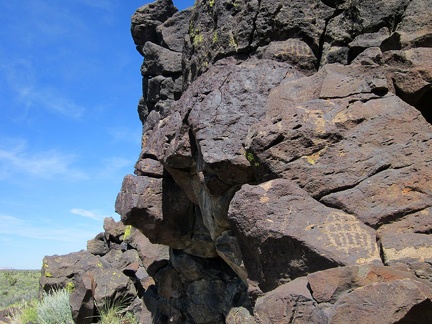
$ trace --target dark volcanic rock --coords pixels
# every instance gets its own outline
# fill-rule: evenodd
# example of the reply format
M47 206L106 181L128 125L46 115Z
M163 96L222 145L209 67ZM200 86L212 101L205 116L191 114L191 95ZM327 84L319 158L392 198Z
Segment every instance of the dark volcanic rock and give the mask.
M157 43L156 27L160 25L177 12L177 10L174 6L172 0L159 0L139 8L134 14L131 19L132 23L131 29L131 33L138 50L142 54L141 47L148 41Z
M164 244L179 249L183 249L190 245L192 231L193 229L193 213L192 204L184 193L172 179L166 178L154 178L134 176L128 176L123 183L122 189L117 200L116 207L116 211L122 215L122 221L139 229L155 244Z
M95 255L99 255L103 256L104 255L110 251L110 247L108 246L108 242L106 241L104 233L100 233L93 239L88 241L87 244L87 251Z
M144 145L142 155L157 157L195 206L195 213L209 231L213 240L229 227L226 215L228 204L237 185L253 180L253 173L241 144L250 126L263 117L269 90L284 80L290 80L303 76L286 63L255 59L243 62L235 60L223 60L210 69L207 74L184 93L181 99L172 104L170 113L151 127L147 118L143 140ZM124 189L130 181L142 181L155 184L163 181L159 179L141 179L126 178L124 184ZM135 208L133 204L128 208L116 208L124 219L129 219L128 209ZM118 199L118 206L128 204L125 194L121 193ZM135 194L138 198L140 192L146 192L144 184ZM157 188L146 201L155 200L153 193L161 192ZM181 222L182 226L188 226L187 216ZM185 200L178 195L177 200L182 203ZM173 222L176 228L179 223ZM150 206L157 206L153 202Z
M183 318L178 322L193 323L224 323L224 314L228 313L231 307L247 306L248 302L246 294L247 290L246 287L230 268L219 258L204 258L194 257L188 254L179 252L174 252L171 257L171 265L160 270L155 276L156 282L158 286L158 294L166 300L168 300L182 312ZM161 308L161 314L170 317L173 311Z
M283 84L274 90L270 96L266 119L252 127L246 142L247 151L256 158L255 165L257 179L282 177L294 180L313 197L328 206L340 209L356 216L365 223L376 228L385 223L431 206L430 162L428 157L431 153L432 128L416 110L388 92L385 72L375 67L328 65L313 76Z
M142 50L145 58L141 71L142 75L145 76L170 75L181 72L181 54L176 52L171 51L165 48L150 42L146 42Z
M192 9L187 9L173 15L172 17L156 28L157 35L161 45L170 50L181 53L183 49L185 35L188 33L189 23L190 17L191 19Z
M72 278L80 274L96 268L100 262L100 258L87 251L82 250L82 251L60 256L57 255L44 257L40 282L40 285L43 290L48 291L53 289L66 287L69 283L73 283Z
M139 292L140 296L146 289L155 283L149 276L146 270L153 274L168 263L168 247L151 244L143 234L137 230L120 222L116 222L111 218L105 218L104 223L105 232L97 235L95 239L88 242L98 242L103 238L109 248L108 252L101 255L99 250L93 250L93 243L89 244L90 250L59 256L48 256L44 258L40 283L41 288L48 292L54 289L65 288L71 292L70 301L72 313L75 323L91 323L96 317L97 310L116 303L133 301ZM133 275L126 271L135 267Z
M85 273L84 275L79 277L75 280L74 289L70 296L70 304L73 318L75 323L85 324L92 323L94 318L95 308L94 296L95 292L95 282L93 276L89 273Z
M209 288L222 293L222 284L201 279L196 275L216 266L202 260L220 257L247 286L252 303L259 297L253 313L253 305L239 304L221 317L221 308L213 309L211 321L272 323L276 322L337 323L364 317L366 322L373 316L381 316L393 321L428 320L429 297L418 294L429 286L415 277L430 279L429 240L432 202L430 146L432 138L431 113L430 17L423 16L424 1L324 1L300 2L198 0L192 9L175 15L157 28L159 40L144 44L148 59L144 66L144 90L139 109L144 128L140 158L136 166L137 177L126 177L117 202L117 209L125 221L135 225L153 241L183 250L170 255L170 261L154 274L157 290L154 313L181 321L203 322L215 300L206 295ZM312 275L324 273L328 282L341 283L331 299L319 301L320 288ZM191 208L187 216L177 218L160 210L176 205L185 200ZM167 66L178 61L174 56L182 51L182 89L177 72ZM178 183L178 193L172 194L160 185L166 179ZM398 301L383 298L391 289L401 293ZM358 306L354 300L364 300L371 308ZM344 274L330 273L332 269L347 269ZM372 276L368 280L358 279L366 271ZM194 256L203 258L197 264L189 260ZM424 27L413 18L424 17ZM170 195L169 206L160 197ZM406 270L396 276L393 269ZM348 275L349 271L358 271L358 275Z
M375 233L354 216L337 210L326 207L310 197L307 192L301 189L292 181L280 179L271 181L255 186L245 185L233 198L228 215L234 226L234 230L238 238L249 279L257 281L264 292L275 288L283 282L316 271L343 265L351 265L374 262L381 263L376 243Z
M306 277L302 277L280 286L273 291L258 299L255 308L255 317L258 323L344 323L348 322L373 323L379 319L379 323L426 323L432 319L431 296L432 291L430 283L417 279L408 273L381 266L362 265L338 268L317 272Z
M320 309L314 300L308 287L308 281L306 277L300 277L290 282L280 286L269 293L264 297L258 299L255 308L255 317L258 323L329 323L329 318L324 309Z

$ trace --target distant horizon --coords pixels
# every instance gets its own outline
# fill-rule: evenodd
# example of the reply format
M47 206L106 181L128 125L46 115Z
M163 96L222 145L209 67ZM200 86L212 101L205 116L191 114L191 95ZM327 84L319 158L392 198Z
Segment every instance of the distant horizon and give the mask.
M4 267L0 267L0 271L9 270L24 271L39 271L42 269L22 269L12 268Z

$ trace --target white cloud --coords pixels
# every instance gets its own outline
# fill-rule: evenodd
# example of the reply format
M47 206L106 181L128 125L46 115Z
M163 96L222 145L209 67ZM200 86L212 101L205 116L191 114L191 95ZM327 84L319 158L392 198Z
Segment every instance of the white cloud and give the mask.
M60 114L66 116L66 117L77 118L81 117L84 113L85 109L66 96L52 89L46 88L37 88L26 86L17 89L19 100L25 104L28 107L43 109L51 112Z
M70 154L66 154L53 150L37 152L31 152L27 147L26 141L20 139L16 140L3 140L0 146L0 180L17 174L26 174L34 177L46 179L56 179L60 178L74 180L83 180L87 179L87 174L71 165L77 160L77 156Z
M26 113L30 109L39 109L71 118L80 118L85 111L84 107L78 104L66 94L60 90L52 87L43 86L39 85L35 76L35 65L29 60L24 58L4 56L0 51L0 82L3 79L5 87L9 87L11 91L7 96L14 96L14 99L26 108Z
M76 208L74 208L70 210L71 213L77 215L87 218L99 221L104 220L104 218L109 217L113 217L110 215L105 215L97 211L93 211L82 209Z
M84 32L88 32L90 27L85 25L81 13L73 9L73 6L65 6L59 1L33 0L30 2L25 2L25 3L22 9L23 13L29 20L36 32L41 33L46 39L38 40L41 42L55 38L63 37L66 35L72 35L76 33L81 35L81 37L85 37ZM33 39L33 43L37 41Z
M90 228L88 231L83 231L82 229L58 226L47 226L42 223L35 223L8 215L0 214L0 234L5 234L11 236L15 236L33 239L48 240L66 242L78 242L82 241L84 242L94 237L96 232Z

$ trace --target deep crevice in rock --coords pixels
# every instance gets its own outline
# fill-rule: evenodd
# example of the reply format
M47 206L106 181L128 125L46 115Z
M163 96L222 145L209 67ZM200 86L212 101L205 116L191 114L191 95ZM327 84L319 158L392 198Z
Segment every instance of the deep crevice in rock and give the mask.
M392 33L396 31L397 29L397 28L403 19L405 14L408 7L412 2L414 0L409 0L402 8L402 12L395 14L391 30Z
M432 124L432 84L421 96L418 100L416 104L414 106L421 112L423 116L429 124Z
M342 9L336 9L331 16L325 19L325 25L322 33L319 40L319 45L318 52L316 56L317 58L317 63L316 70L319 70L320 66L321 66L323 53L324 49L324 44L326 40L327 35L326 35L329 22L334 18L338 16L344 12L344 10Z
M312 197L323 204L327 204L321 200L327 196L336 193L352 189L356 187L360 184L365 181L370 180L370 178L380 173L388 170L391 169L391 164L384 164L369 174L364 178L350 185L342 186L326 191L322 192L317 196ZM338 206L334 207L329 204L328 207L331 207L341 209Z
M403 218L412 214L418 213L422 211L431 207L432 205L430 205L425 207L419 208L406 208L403 210L398 210L393 213L380 217L380 221L378 223L374 224L366 224L377 230L378 229L382 226L388 224L392 223Z
M253 43L255 34L257 28L256 23L256 21L260 12L261 5L261 1L263 0L258 0L258 7L255 15L252 22L252 30L249 37L249 43L248 47L250 48Z

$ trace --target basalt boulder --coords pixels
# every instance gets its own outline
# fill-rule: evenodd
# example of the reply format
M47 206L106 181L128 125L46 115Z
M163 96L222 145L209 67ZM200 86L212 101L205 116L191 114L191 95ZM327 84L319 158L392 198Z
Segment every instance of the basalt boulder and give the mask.
M301 277L283 285L257 300L255 311L255 317L258 323L344 323L348 321L364 323L370 323L378 321L382 323L426 323L432 319L431 296L432 290L429 282L419 279L408 273L381 266L363 265L337 268L316 272L306 277ZM389 294L395 298L388 298Z

